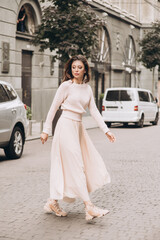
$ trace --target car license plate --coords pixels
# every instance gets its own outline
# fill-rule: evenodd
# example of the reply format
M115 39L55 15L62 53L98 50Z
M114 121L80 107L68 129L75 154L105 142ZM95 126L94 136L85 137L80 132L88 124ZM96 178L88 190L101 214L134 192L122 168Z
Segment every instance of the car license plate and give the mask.
M106 107L107 111L117 111L118 109L118 107Z

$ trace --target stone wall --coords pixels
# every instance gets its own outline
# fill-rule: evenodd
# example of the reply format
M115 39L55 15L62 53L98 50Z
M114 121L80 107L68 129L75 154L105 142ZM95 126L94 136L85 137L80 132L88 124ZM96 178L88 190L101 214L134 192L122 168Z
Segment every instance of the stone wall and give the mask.
M26 33L20 33L16 31L17 27L17 19L18 13L22 5L26 4L30 4L34 10L36 17L37 24L40 24L41 16L41 9L38 1L34 0L25 1L27 0L19 1L10 0L8 1L2 1L0 4L0 26L1 30L0 37L0 56L2 56L2 42L6 42L9 43L9 73L2 73L2 63L3 59L0 58L0 79L11 83L14 87L22 99L22 51L28 51L32 52L32 65L31 88L31 105L33 117L32 118L38 121L45 120L48 110L54 96L56 90L58 86L58 73L59 69L58 66L58 62L54 63L53 75L51 75L51 69L50 56L53 54L48 50L43 53L39 53L39 48L34 46L30 44L31 36Z

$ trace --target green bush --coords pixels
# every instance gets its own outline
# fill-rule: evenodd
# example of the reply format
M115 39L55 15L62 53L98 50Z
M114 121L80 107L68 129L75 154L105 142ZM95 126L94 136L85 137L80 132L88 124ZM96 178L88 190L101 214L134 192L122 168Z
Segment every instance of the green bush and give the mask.
M103 99L104 95L104 93L101 93L100 95L100 99Z
M30 120L32 119L32 115L31 108L28 106L26 106L27 114L27 119Z

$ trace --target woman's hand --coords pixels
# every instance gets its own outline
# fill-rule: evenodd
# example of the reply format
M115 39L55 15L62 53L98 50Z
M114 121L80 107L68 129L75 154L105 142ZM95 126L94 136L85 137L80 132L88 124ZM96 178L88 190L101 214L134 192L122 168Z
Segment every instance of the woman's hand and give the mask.
M109 131L106 133L105 133L108 138L110 142L115 142L116 140L115 136L114 135L114 134Z
M41 136L40 136L42 144L43 144L47 141L48 137L48 134L46 133L41 133Z

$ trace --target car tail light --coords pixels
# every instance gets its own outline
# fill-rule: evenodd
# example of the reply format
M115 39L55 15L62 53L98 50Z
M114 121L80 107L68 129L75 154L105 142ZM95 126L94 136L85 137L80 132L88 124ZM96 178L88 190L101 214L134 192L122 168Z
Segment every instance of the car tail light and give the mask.
M24 104L24 107L27 111L27 106L28 105Z
M102 111L105 111L105 106L102 106Z
M134 106L134 111L138 111L138 106Z

